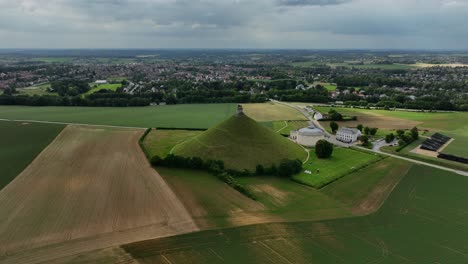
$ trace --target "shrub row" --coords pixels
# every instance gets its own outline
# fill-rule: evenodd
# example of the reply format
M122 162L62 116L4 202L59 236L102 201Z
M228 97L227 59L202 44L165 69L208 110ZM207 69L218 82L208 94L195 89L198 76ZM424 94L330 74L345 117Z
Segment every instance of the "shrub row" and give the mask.
M205 131L208 129L200 128L182 128L178 127L180 128L166 127L156 127L156 129L161 130L179 130L196 131Z
M252 192L244 186L238 183L233 176L229 174L233 172L232 170L226 171L224 167L224 162L220 160L210 160L204 161L198 157L192 157L188 158L169 154L166 158L162 158L158 156L152 157L150 161L153 166L162 166L176 168L185 168L197 170L206 170L214 174L218 178L236 190L250 198L256 201L256 198Z

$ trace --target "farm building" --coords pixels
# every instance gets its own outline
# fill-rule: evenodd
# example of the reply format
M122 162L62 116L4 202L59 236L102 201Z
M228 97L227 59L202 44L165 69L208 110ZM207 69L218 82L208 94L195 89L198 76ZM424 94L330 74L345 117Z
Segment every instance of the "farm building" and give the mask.
M357 130L359 129L343 127L341 128L340 128L336 134L336 139L343 142L350 143L357 141L359 136L361 135L361 131Z
M315 146L315 145L319 140L323 139L325 134L323 130L314 126L311 126L297 130L294 130L290 132L290 138L296 142L297 143L304 146L311 147Z
M436 152L444 145L448 142L449 142L451 138L447 136L443 135L439 133L436 133L422 143L420 148L424 150L428 150L431 151Z

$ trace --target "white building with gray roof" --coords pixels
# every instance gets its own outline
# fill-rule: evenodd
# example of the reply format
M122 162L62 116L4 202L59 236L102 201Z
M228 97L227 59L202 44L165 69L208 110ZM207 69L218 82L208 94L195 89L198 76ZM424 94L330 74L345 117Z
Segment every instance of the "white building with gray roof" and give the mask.
M353 128L341 127L336 134L336 139L339 141L347 143L352 143L358 140L359 136L361 136L361 131L355 128Z

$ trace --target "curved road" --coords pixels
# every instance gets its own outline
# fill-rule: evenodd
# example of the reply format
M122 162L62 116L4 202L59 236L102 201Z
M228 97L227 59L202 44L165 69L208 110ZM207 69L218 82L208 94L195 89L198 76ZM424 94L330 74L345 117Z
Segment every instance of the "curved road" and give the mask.
M320 123L315 120L304 108L296 105L275 100L270 100L273 102L285 105L293 108L299 111L310 120L311 123L325 131L327 141L339 146L348 147L354 146L355 147L367 151L371 151L380 154L414 163L416 164L428 166L439 169L455 173L464 176L468 177L468 172L466 171L458 170L425 162L404 157L393 154L383 152L379 149L383 146L389 144L384 144L378 143L372 150L351 144L348 144L338 141L322 127Z

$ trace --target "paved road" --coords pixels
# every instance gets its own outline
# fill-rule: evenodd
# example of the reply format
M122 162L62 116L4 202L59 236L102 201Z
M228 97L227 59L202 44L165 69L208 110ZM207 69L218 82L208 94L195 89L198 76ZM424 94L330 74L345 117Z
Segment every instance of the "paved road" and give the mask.
M468 177L468 172L466 171L458 170L425 162L412 159L396 155L383 152L380 149L381 147L390 145L396 143L394 142L388 144L383 140L377 141L372 150L355 145L351 144L347 144L336 140L333 135L329 134L321 125L318 121L317 121L303 108L299 106L275 100L271 100L271 101L291 107L296 109L302 113L309 119L311 123L325 131L327 141L339 146L348 147L354 146L354 147L388 156L395 158L405 160L417 164L428 166L439 169L455 173L464 176Z
M328 133L326 129L316 120L313 117L304 107L299 106L271 99L271 101L277 103L285 105L293 108L301 112L304 116L308 118L310 124L323 130L325 134L325 139L331 143L335 145L348 148L353 146L356 144L350 143L352 144L342 142L337 140L336 141L335 135Z

